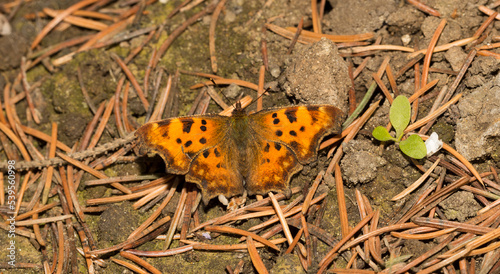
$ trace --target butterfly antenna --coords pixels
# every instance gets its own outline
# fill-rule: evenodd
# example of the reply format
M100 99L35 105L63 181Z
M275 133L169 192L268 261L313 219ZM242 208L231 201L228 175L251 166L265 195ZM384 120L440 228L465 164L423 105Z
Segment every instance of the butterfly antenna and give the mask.
M252 101L247 107L253 104L259 100L257 99L259 99L267 93L269 93L267 92L271 89L269 87L265 89L262 93L263 94L261 94L254 100L252 100Z
M227 102L228 102L232 101L223 93L225 92L221 92L222 96L224 97ZM210 81L213 83L214 87L218 86L218 85L214 80L213 78L210 78Z
M240 108L241 110L241 104L239 103L241 99L241 95L240 97L236 102L231 104L234 108ZM232 100L227 97L224 92L221 92L222 96L224 97L227 102L231 102ZM218 86L218 85L214 80L212 77L210 80L213 84L214 86Z

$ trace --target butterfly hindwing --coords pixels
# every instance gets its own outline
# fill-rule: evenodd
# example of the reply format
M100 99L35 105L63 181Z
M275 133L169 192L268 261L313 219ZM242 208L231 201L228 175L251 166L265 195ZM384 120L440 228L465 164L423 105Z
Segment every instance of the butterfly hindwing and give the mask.
M220 143L220 144L205 150L197 155L193 160L189 171L186 176L187 181L198 184L202 192L205 204L212 198L220 194L229 197L243 193L243 178L238 170L237 157L234 153L237 151L228 148L226 143ZM229 139L225 142L231 142Z
M264 194L270 191L281 191L285 190L292 175L302 169L302 165L297 160L295 156L291 150L281 143L269 141L264 141L260 143L258 158L255 162L255 164L249 172L246 179L246 188L249 194Z

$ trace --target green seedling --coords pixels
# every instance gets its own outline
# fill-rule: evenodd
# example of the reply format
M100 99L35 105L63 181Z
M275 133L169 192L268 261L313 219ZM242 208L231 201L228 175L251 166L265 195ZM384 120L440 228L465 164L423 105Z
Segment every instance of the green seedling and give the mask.
M390 121L396 132L396 137L392 137L385 127L381 126L376 127L373 131L372 134L377 140L385 142L386 141L393 141L399 144L401 151L409 157L417 159L421 159L425 157L427 153L426 145L420 136L416 135L411 135L404 140L401 140L404 134L404 131L410 122L411 108L408 100L405 96L399 95L393 102L390 109Z

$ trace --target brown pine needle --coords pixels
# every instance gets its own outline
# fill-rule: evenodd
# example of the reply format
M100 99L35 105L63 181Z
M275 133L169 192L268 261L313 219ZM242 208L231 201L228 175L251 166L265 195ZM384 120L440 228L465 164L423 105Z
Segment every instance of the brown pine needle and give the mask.
M46 179L44 189L42 197L42 204L46 204L48 199L50 189L52 182L52 178L54 170L54 166L50 166L47 168L47 172ZM49 155L49 159L55 157L56 150L57 134L57 123L53 122L52 125L52 136L50 146Z
M322 34L321 25L318 13L317 1L315 0L311 0L312 18L313 27L314 33L321 34Z
M372 45L368 46L360 47L355 47L351 49L352 53L359 53L376 50L391 50L398 51L409 52L414 53L414 49L406 47L394 45Z
M395 232L391 232L391 236L398 238L406 239L421 240L426 240L435 239L439 237L453 232L457 230L457 228L448 228L450 229L437 230L439 231L429 233L421 234L411 234Z
M278 251L280 250L277 246L268 240L254 233L239 229L231 227L217 226L208 226L204 228L206 231L222 233L227 233L240 235L244 236L251 237L256 240L267 246L268 246Z
M109 26L105 24L97 21L91 20L76 16L68 15L63 20L68 23L77 26L89 29L97 30L100 31L108 27ZM43 11L48 15L51 17L55 17L59 14L63 12L64 11L59 11L48 8L44 8Z
M451 228L455 229L460 232L462 232L482 235L492 231L493 228L473 224L444 220L435 218L416 217L412 218L412 222L423 227L431 227L441 229L447 229Z
M312 185L309 189L309 191L305 199L304 200L302 208L302 214L305 215L309 209L311 201L314 196L314 195L316 192L317 188L321 182L325 173L323 169L322 171L319 172L315 180Z
M147 100L141 87L138 83L135 77L132 73L128 68L126 64L122 61L120 57L119 57L115 54L112 55L113 58L119 65L122 69L125 74L134 87L134 88L142 103L146 111L147 111L149 107L149 103Z
M258 253L256 248L253 242L252 237L248 236L247 237L247 245L249 254L252 262L254 266L259 274L267 274L268 272L264 265L264 264Z
M33 41L31 45L31 49L33 50L50 31L55 27L67 16L73 13L73 12L82 8L98 1L100 0L84 0L79 2L78 2L65 10L52 19L38 34Z
M439 81L439 79L436 79L434 80L422 87L418 90L411 96L408 99L410 103L414 102L416 100L423 94L429 90L436 85Z
M64 160L73 165L89 173L98 178L103 179L108 178L106 175L94 169L87 165L68 156L58 152L56 152L57 155ZM129 189L118 183L111 183L112 186L127 194L130 194L131 192Z
M292 244L289 246L285 252L285 254L290 254L293 250L297 244L301 237L303 233L304 229L304 227L302 227L297 233L293 240Z
M482 6L482 5L478 7L479 10L484 13L491 16L492 15L496 12L495 11L485 6ZM495 19L500 20L500 14L497 14L495 17Z
M252 89L256 91L258 91L258 85L246 81L235 79L213 79L216 85L227 85L234 84ZM211 81L207 81L207 82L196 84L189 87L191 89L195 89L203 87L207 85L213 85L215 84Z
M476 37L471 37L459 40L443 45L437 46L434 48L433 53L444 51L456 46L463 46L472 42L478 38ZM420 54L425 54L427 49L423 49L423 50L416 51L407 56L408 60L415 57Z
M392 105L393 100L394 100L390 92L387 88L383 82L377 74L378 73L373 73L372 76L375 81L381 89L383 93L391 105Z
M451 105L455 103L461 98L462 94L461 92L460 94L458 94L453 98L445 104L440 107L435 111L431 113L425 117L408 126L405 130L404 132L406 133L411 132L423 126L429 122L430 121L436 118L447 110Z
M263 95L265 91L264 92L265 76L265 66L263 65L262 64L259 70L259 81L257 95L257 111L258 111L262 110L263 106Z
M181 247L165 250L155 251L135 250L128 250L125 252L139 256L150 257L162 257L171 256L187 252L193 250L193 245L186 245ZM181 240L184 242L189 242L186 240Z
M302 30L298 38L298 41L304 43L313 43L318 41L323 37L337 43L348 42L354 42L359 41L368 40L374 37L374 33L369 33L354 35L340 35L318 34L310 31ZM290 40L294 38L297 28L291 27L283 28L273 24L269 23L265 24L266 28Z
M440 17L441 15L438 11L424 4L419 1L415 0L407 0L408 3L414 6L418 9L424 12L437 17Z
M242 250L249 248L247 244L242 244L220 245L215 245L198 242L189 240L179 240L183 243L191 245L193 249L200 250L221 251L225 251ZM270 242L277 245L280 244L287 242L288 241L284 238L278 238L280 239L276 239L270 240ZM267 246L259 242L255 242L254 245L258 248L263 248Z
M157 274L161 274L162 272L157 269L150 264L146 261L137 256L126 251L120 251L120 255L125 258L130 260L140 265L145 268L152 273Z
M432 172L439 163L440 162L440 158L438 158L438 159L422 176L416 181L402 192L395 196L390 200L395 201L396 201L404 197L410 193L423 183Z
M45 223L55 222L72 218L74 216L70 214L67 215L62 215L53 217L38 219L27 220L25 221L20 221L16 222L16 227L23 226L30 226L38 224L47 224Z
M269 192L268 194L271 200L279 220L282 226L286 237L289 244L292 244L293 240L293 238L290 231L287 223L280 206L279 206L278 202L272 193L273 192Z
M337 200L339 208L339 212L341 227L342 236L344 236L348 234L350 229L349 227L348 218L347 208L345 199L345 195L340 167L337 162L335 166L335 182L337 193Z
M217 20L225 4L226 0L221 0L217 5L212 15L209 28L209 48L212 71L217 74L217 68L218 70L217 63L215 45L215 33Z
M374 34L370 32L371 33L366 33L354 35L337 35L321 34L304 30L303 29L301 33L300 37L301 36L314 39L315 41L319 41L322 38L326 38L334 42L339 43L357 42L372 39L374 36ZM291 33L295 33L297 28L293 27L288 27L285 29L291 32ZM266 26L268 25L272 25L270 24L266 24Z
M137 266L131 263L121 260L113 258L111 258L112 261L119 265L121 265L131 270L135 273L144 274L148 274L148 272Z
M0 130L7 135L20 151L24 159L29 161L31 158L23 143L22 142L12 130L2 123L0 123Z
M162 202L155 210L152 215L147 218L144 222L129 235L128 240L136 238L139 235L150 225L152 224L154 220L160 216L161 212L168 204L175 193L176 188L178 184L178 180L175 180L171 187L169 192L167 196ZM167 221L171 218L168 216L168 220L166 219L165 218L165 222Z
M374 216L375 212L373 212L367 216L360 221L350 232L350 233L343 237L342 240L337 243L334 248L331 249L325 257L321 260L319 264L320 268L318 272L319 273L324 273L324 272L330 263L332 262L340 248L349 240L363 227L370 221L373 216Z
M432 54L439 38L447 22L446 19L442 19L440 23L436 29L430 41L424 58L424 62L422 70L421 88L427 84L428 73L432 56Z

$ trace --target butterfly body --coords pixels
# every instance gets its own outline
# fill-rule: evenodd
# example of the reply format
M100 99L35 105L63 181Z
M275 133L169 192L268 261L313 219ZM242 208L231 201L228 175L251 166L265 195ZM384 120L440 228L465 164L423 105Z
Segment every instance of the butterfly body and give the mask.
M148 123L137 130L136 134L141 144L158 153L164 160L169 173L186 175L186 180L198 184L202 191L204 202L220 194L228 197L240 194L246 189L250 195L284 190L288 185L291 176L302 169L302 165L309 163L316 158L320 140L326 135L339 132L343 114L337 107L326 105L311 105L266 110L248 115L239 106L233 111L232 116L204 115L174 118Z

